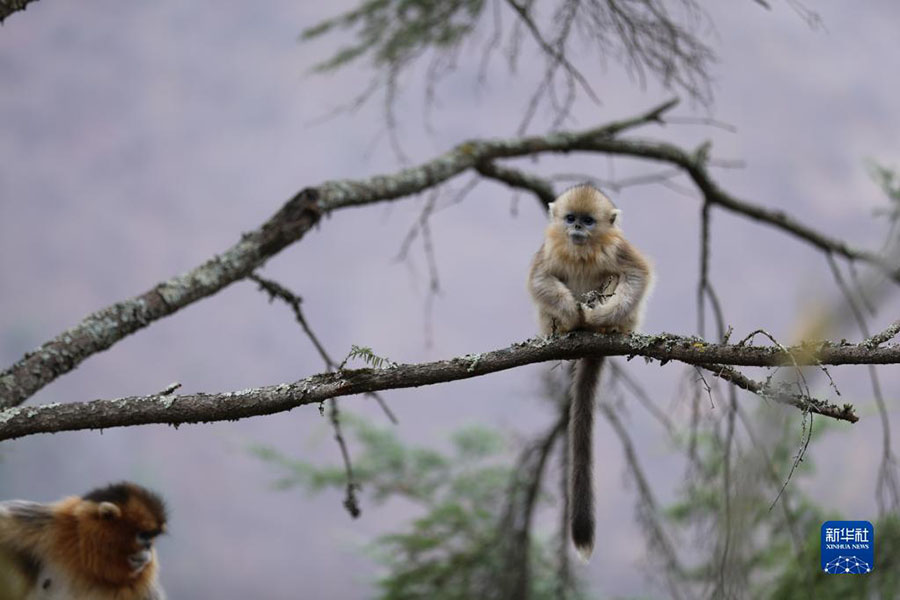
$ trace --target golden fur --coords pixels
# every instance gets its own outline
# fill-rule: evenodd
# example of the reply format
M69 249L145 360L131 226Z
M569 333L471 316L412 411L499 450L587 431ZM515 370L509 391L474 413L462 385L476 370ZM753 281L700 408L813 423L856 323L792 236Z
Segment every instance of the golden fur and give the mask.
M533 261L529 282L531 292L539 311L541 332L546 335L580 329L602 332L631 332L638 326L642 314L643 302L652 284L651 268L646 258L626 240L617 225L619 211L605 195L590 186L578 186L562 194L550 207L551 220L546 229L544 242ZM570 240L564 218L569 213L591 214L597 221L596 229L584 244L576 245ZM605 289L611 280L615 289L609 301L592 308L585 306L584 297L590 293Z
M28 581L32 590L24 596L11 596L9 600L21 598L63 598L67 596L80 600L156 600L164 597L157 581L158 566L151 540L166 529L166 511L161 499L151 492L132 483L121 483L92 491L83 497L73 496L51 504L16 501L0 503L0 549L22 561L20 578Z
M627 241L617 226L619 211L605 195L591 186L583 185L567 190L549 206L550 219L542 246L534 258L529 277L529 290L538 309L541 333L545 335L559 334L579 329L603 333L633 331L639 324L644 300L648 293L652 279L650 265L640 252ZM585 559L590 556L594 543L594 530L592 468L592 432L594 396L603 361L603 357L588 357L578 361L573 377L569 427L570 453L570 528L572 539L580 555Z

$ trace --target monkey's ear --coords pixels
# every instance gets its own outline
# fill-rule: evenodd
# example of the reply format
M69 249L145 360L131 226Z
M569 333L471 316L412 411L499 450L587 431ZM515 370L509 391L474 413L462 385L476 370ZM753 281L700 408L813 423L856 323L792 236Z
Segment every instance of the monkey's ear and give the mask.
M609 224L612 225L616 224L618 218L621 213L621 209L613 209L610 214Z
M551 219L555 218L555 201L553 202L548 203L547 208L548 206L548 214Z
M110 520L118 518L121 516L121 509L116 504L109 502L100 502L98 509L98 513L101 519Z

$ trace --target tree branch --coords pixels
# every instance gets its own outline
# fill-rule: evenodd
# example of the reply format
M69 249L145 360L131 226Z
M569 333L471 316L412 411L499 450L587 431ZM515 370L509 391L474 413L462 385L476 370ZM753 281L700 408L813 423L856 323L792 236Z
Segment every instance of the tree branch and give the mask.
M888 328L883 331L868 338L864 343L867 347L877 347L892 339L900 333L900 318L891 324Z
M589 355L641 356L666 362L673 360L700 366L725 365L763 366L802 365L900 364L900 344L868 349L864 344L808 344L782 349L772 347L708 344L698 339L665 334L655 335L602 335L579 332L552 339L535 338L500 350L428 363L399 365L390 368L349 370L314 375L293 383L218 394L154 395L77 403L11 408L0 412L0 440L13 439L33 434L158 423L174 425L229 420L276 413L338 397L391 389L414 387L470 378L538 362L578 358ZM858 419L851 405L836 406L827 402L809 400L803 410L854 423Z
M707 168L709 145L705 143L693 153L689 153L671 144L651 141L592 138L580 138L570 150L592 151L610 154L652 159L673 164L683 168L701 191L708 202L773 226L808 242L822 251L835 253L849 260L866 262L880 270L894 281L900 284L900 266L875 252L855 248L843 241L819 232L780 210L767 209L739 199L727 193L715 183L709 175Z
M532 192L545 210L549 204L555 200L556 195L552 186L549 182L543 179L516 169L500 166L493 162L487 161L477 164L476 169L482 176L496 180L506 184L510 187L522 189Z
M498 528L499 542L505 546L503 556L503 568L498 570L497 579L499 598L514 600L528 598L531 581L530 565L533 516L543 484L544 475L550 453L557 440L566 430L567 421L560 416L556 422L544 433L531 443L519 454L512 476L507 497L507 504Z
M642 124L661 121L663 112L674 107L676 101L669 101L641 115L580 132L561 132L502 140L479 140L466 142L433 160L388 176L330 182L300 191L259 228L243 235L240 241L224 252L192 270L161 283L149 291L91 314L80 323L42 345L0 374L0 409L19 405L36 392L95 353L105 350L128 335L205 297L248 275L285 247L299 240L329 211L391 200L418 193L488 161L553 152L587 151L646 158L671 163L684 169L704 194L708 202L768 223L807 241L820 249L833 252L851 260L860 260L878 267L896 281L900 283L900 267L875 253L853 248L841 240L820 233L779 211L765 209L736 199L722 190L709 178L706 168L707 145L692 154L668 143L618 139L613 136Z
M834 416L816 407L833 406L828 402L790 391L789 385L772 385L766 382L760 382L752 379L732 367L723 365L700 365L702 369L708 371L720 379L752 393L764 399L770 399L782 404L791 405L803 411L809 408L811 412L854 422L858 420L851 407L849 412L845 409L850 405L845 405L839 409L846 413L846 418Z
M670 101L640 116L616 122L581 133L567 133L502 140L466 142L433 160L388 176L378 176L366 179L329 182L317 187L301 190L260 227L243 235L240 241L220 255L189 271L161 283L141 295L122 301L89 315L77 325L45 343L0 374L0 409L19 405L43 387L76 367L89 356L107 349L120 340L146 326L222 289L228 285L247 276L284 248L302 238L326 212L400 198L420 192L493 158L522 156L543 152L569 151L573 143L584 137L609 136L636 125L643 120L658 120L660 112L674 104Z
M330 356L317 336L309 325L301 309L302 298L278 283L253 273L248 278L260 285L260 289L268 293L271 301L275 298L279 298L291 307L296 320L319 354L325 364L327 371L334 371L339 370L339 365ZM366 394L376 400L390 421L394 424L398 424L398 420L383 398L378 394L373 392Z
M588 95L596 104L600 104L600 100L586 79L568 60L563 52L559 49L554 47L548 42L544 38L529 14L527 8L518 4L515 0L506 0L506 2L515 11L531 33L535 40L544 52L551 57L558 63L563 65L566 70L582 87Z

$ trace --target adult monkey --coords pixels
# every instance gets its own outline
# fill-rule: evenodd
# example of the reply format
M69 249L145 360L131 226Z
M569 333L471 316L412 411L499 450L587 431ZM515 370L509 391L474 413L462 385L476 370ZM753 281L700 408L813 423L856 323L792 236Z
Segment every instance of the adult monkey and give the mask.
M158 563L153 545L154 539L165 531L167 518L164 503L156 494L136 484L124 482L96 489L81 497L73 496L54 503L45 503L17 500L0 502L0 600L164 600L165 595L158 582Z

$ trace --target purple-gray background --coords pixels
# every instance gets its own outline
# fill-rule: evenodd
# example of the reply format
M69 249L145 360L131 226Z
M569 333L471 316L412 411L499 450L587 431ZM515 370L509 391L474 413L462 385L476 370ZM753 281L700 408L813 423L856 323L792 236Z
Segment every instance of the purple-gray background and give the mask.
M5 366L97 308L136 294L226 248L302 187L331 179L393 172L400 166L385 141L379 102L321 124L311 123L362 90L369 74L363 67L327 77L307 74L346 37L298 44L300 30L352 2L68 2L41 0L0 27L0 359ZM362 519L350 521L336 492L316 497L271 491L274 472L247 455L245 445L259 440L323 465L340 460L327 423L313 407L235 423L173 428L157 426L29 437L0 446L1 497L50 500L112 480L132 478L159 489L172 504L172 534L160 542L164 581L172 598L367 597L375 568L359 549L373 534L396 527L410 516L408 505L364 503ZM869 1L865 8L834 0L816 2L826 29L815 31L782 2L769 13L747 0L712 4L710 38L721 59L714 69L716 101L710 112L684 102L675 115L714 116L738 127L737 134L692 124L641 132L688 146L713 138L715 157L746 160L747 168L714 173L730 192L766 206L783 208L821 229L868 248L880 243L884 227L869 214L885 200L862 166L867 157L900 166L900 35L900 5L890 0ZM498 348L532 335L536 325L523 283L530 256L539 244L544 217L531 197L522 197L512 215L509 190L486 182L462 204L439 213L431 222L443 292L434 304L434 346L425 347L426 264L418 245L407 264L392 261L423 199L336 213L263 269L303 294L307 316L333 354L341 358L354 342L400 362L415 362ZM178 380L186 391L224 391L288 381L322 370L321 363L283 305L272 305L245 281L141 331L44 389L29 402L40 403L153 393ZM789 342L809 313L837 297L822 255L770 228L714 211L712 274L737 336L762 326ZM404 149L418 163L468 138L513 135L528 96L543 72L534 47L526 45L518 78L509 76L499 55L491 64L491 83L477 87L477 55L442 85L432 135L423 127L420 79L413 78L397 106ZM626 232L655 262L660 275L643 329L694 334L698 201L652 185L618 193ZM400 434L409 441L440 445L457 426L478 422L523 434L540 430L550 417L536 395L541 365L462 382L385 394L400 418ZM842 424L809 451L820 470L804 484L825 506L856 518L875 518L873 494L881 431L862 369L833 369L846 401L856 402L863 421L853 426ZM645 546L631 517L634 493L624 482L620 447L602 421L597 436L601 548L584 572L601 595L654 593L644 575ZM579 102L571 127L586 127L642 111L671 95L651 84L643 91L613 66L603 67L577 56L605 103ZM645 412L635 407L626 421L662 501L673 499L683 467ZM683 416L688 400L678 391L685 371L673 364L662 369L632 361L628 370L646 381L663 408ZM623 176L650 170L631 161L574 156L545 160L528 168ZM894 425L899 424L897 368L880 368ZM343 407L384 421L370 399L352 397ZM879 330L899 313L895 292L872 323ZM785 410L800 438L799 414ZM750 410L759 400L741 396Z

